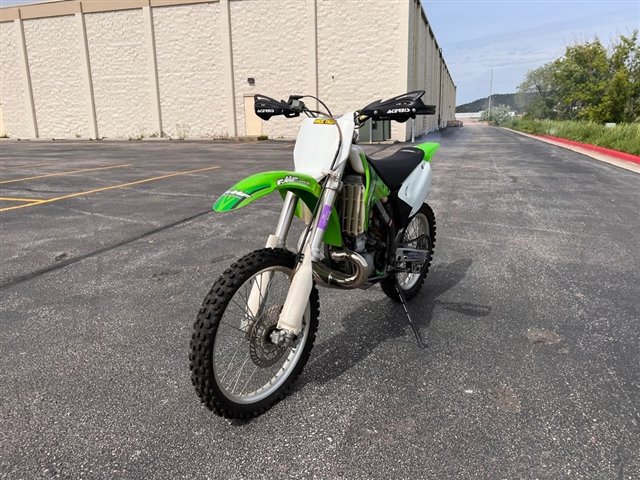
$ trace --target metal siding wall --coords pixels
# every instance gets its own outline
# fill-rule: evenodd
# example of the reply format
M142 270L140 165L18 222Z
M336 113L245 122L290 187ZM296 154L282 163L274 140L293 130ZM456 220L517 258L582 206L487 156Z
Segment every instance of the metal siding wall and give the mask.
M437 106L436 116L418 117L415 122L416 128L416 135L427 133L446 125L446 121L453 118L452 112L455 108L455 90L444 61L440 56L439 48L435 39L430 32L429 26L424 19L421 6L417 1L413 0L413 6L410 11L410 25L412 25L412 34L410 38L410 50L413 54L413 60L415 64L415 69L410 68L411 75L410 90L425 90L423 99L426 104L432 104ZM440 116L440 125L437 123Z

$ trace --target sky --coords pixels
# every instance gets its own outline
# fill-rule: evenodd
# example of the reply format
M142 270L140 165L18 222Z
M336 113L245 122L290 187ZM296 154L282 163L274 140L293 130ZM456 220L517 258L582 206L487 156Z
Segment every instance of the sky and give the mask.
M621 34L628 35L636 28L640 28L640 0L602 0L598 1L568 0L511 0L507 1L455 0L421 0L428 18L457 88L457 105L488 96L490 85L490 70L493 69L493 93L514 93L528 71L562 56L566 46L594 39L597 35L607 47Z
M32 3L37 3L38 0L0 0L0 7L12 6L25 4Z
M460 105L489 95L490 70L493 69L493 93L514 93L528 71L562 56L566 46L579 42L592 40L597 35L607 46L621 34L628 35L636 28L640 28L640 0L495 0L491 1L475 0L421 0L457 88L457 104ZM0 0L0 6L34 3L34 0Z

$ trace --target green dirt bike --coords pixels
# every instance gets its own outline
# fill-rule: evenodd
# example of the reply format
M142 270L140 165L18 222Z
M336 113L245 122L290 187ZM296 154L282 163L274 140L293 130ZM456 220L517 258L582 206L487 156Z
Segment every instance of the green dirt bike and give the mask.
M436 142L402 148L387 158L369 159L357 144L358 130L368 119L404 122L418 115L435 114L435 107L422 103L423 90L372 103L358 111L335 118L323 102L314 97L295 95L285 102L260 95L255 95L255 113L265 121L276 115L295 117L305 114L294 148L294 170L265 172L250 176L234 185L218 198L213 208L218 212L226 212L243 207L275 191L280 194L284 202L275 231L267 240L265 248L251 252L232 264L217 280L205 298L194 325L190 357L192 382L201 401L216 414L230 418L249 418L263 413L286 395L308 360L318 327L319 301L316 285L340 289L366 288L379 283L386 295L402 304L419 345L424 346L421 336L406 308L405 301L415 297L425 281L433 254L436 230L434 214L426 202L431 183L430 159L440 146ZM294 215L307 224L294 250L284 248ZM325 111L312 110L303 103L302 98L313 98Z

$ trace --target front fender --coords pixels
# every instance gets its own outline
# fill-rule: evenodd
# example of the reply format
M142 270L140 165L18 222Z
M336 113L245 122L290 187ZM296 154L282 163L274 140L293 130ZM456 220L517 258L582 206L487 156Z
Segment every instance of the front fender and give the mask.
M241 208L277 190L283 198L289 190L303 201L312 212L318 201L322 188L316 179L310 176L299 172L285 171L271 171L256 174L246 178L235 184L220 196L213 206L213 210L217 212L225 212ZM328 244L341 247L343 244L338 216L334 206L332 210L328 225L324 235L324 241ZM301 216L301 209L296 208L296 216Z

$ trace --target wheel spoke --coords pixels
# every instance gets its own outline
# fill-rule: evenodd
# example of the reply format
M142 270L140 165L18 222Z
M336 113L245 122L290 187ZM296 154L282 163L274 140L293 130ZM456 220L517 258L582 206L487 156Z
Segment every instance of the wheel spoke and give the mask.
M249 382L253 377L253 376L256 372L258 370L258 366L254 366L254 368L252 372L243 386L241 390L242 391L244 391L246 388Z
M235 330L242 333L242 334L246 333L241 329L236 327L225 322L220 322L220 324ZM236 338L238 337L233 337ZM230 334L229 336L231 336Z
M255 322L258 319L247 309L248 303L249 302L245 302L246 307L241 307L233 297L231 301L240 311L249 316L251 320Z
M235 393L235 389L241 377L243 371L246 364L250 358L251 357L247 357L243 363L236 377L234 378L236 378L235 382L231 391L232 394Z
M261 270L254 274L235 289L233 296L227 300L230 307L225 309L219 325L230 329L227 335L220 335L218 341L214 343L214 368L218 385L224 394L238 403L245 403L264 398L277 390L291 373L301 355L308 330L309 319L305 315L302 337L297 347L284 349L281 353L275 352L268 339L270 329L274 328L287 295L292 276L290 268L276 266ZM249 302L254 288L259 290L252 302L259 299L260 305L257 311L250 311ZM238 328L238 324L243 325L242 321L249 322L250 329ZM234 335L239 344L232 344ZM215 368L218 364L223 366L219 369ZM254 304L251 310L257 310Z
M428 237L427 236L426 234L423 234L416 237L406 241L405 243L410 244L415 242L419 242L419 241L424 239ZM418 232L413 232L416 233Z
M242 345L242 341L241 343L239 343L234 352L228 366L223 375L221 381L224 381L229 370L230 369L234 359L237 354L238 351Z
M428 222L422 214L418 213L407 226L403 235L402 245L406 247L419 249L423 240L428 239L429 235L428 230ZM403 272L396 274L398 282L403 290L409 290L414 286L422 274L420 273Z

